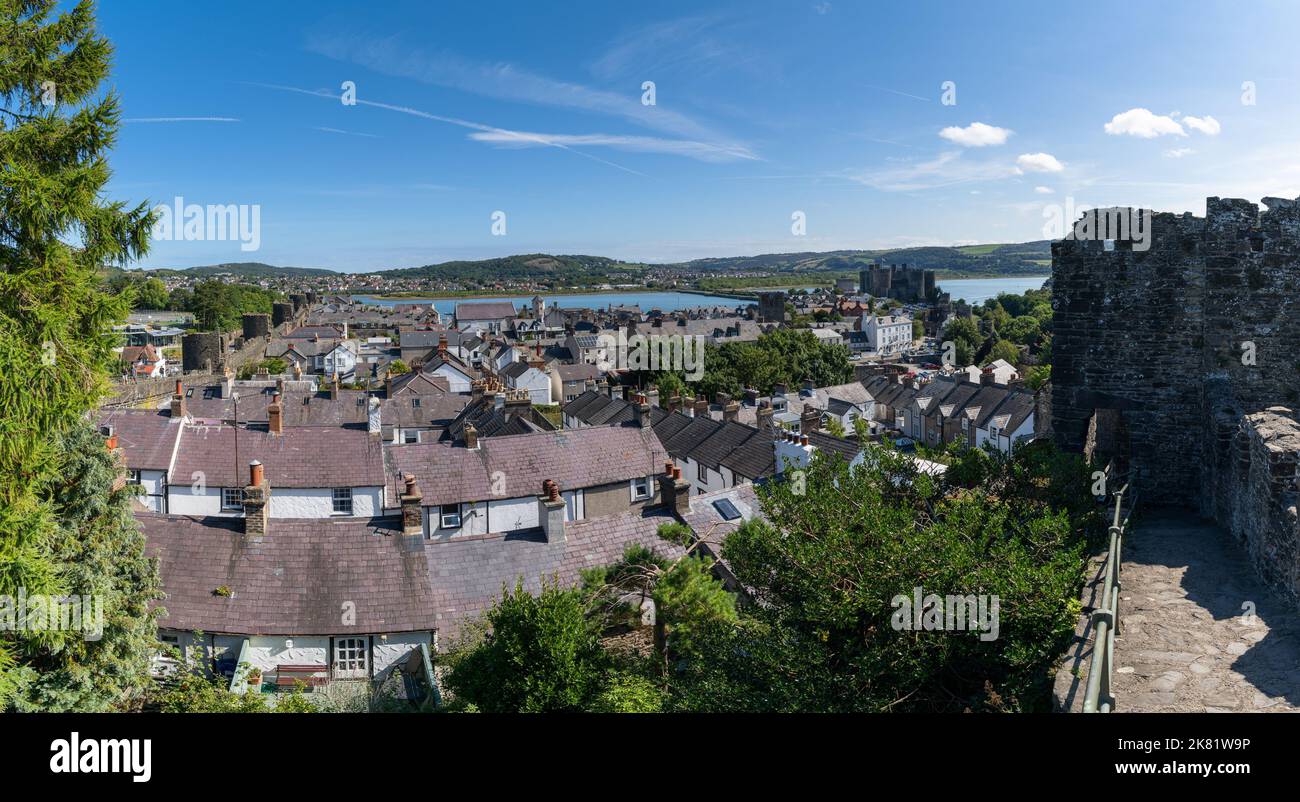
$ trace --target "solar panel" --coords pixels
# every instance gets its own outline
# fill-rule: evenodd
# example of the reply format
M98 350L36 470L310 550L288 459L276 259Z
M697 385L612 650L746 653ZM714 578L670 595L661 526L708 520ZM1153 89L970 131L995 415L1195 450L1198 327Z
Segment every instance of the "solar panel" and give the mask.
M725 521L731 521L740 518L741 514L730 500L725 498L714 501L712 504Z

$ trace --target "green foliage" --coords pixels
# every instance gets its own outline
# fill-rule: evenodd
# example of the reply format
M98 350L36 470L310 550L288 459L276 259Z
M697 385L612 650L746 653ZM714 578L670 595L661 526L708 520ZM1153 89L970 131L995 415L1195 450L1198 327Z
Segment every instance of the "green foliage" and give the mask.
M697 653L700 639L713 625L734 621L736 617L735 599L713 575L713 559L692 553L677 561L657 579L653 589L657 626L661 621L666 630L666 647L675 655L688 655Z
M231 692L226 679L221 675L206 676L202 662L197 656L183 661L175 654L180 667L175 677L167 684L160 687L153 701L162 713L305 713L318 712L317 707L308 697L305 684L300 682L290 692L273 696L254 691L248 692ZM247 674L251 667L246 663L236 669Z
M263 360L257 364L250 363L243 365L240 369L238 375L238 379L249 379L260 370L264 369L272 376L285 374L288 369L288 363L284 359L277 357L272 357Z
M388 369L393 376L404 374L410 372L411 368L404 362L400 359L394 359L389 362Z
M663 711L664 694L655 683L645 676L628 672L613 672L609 678L607 685L597 698L592 708L592 712L610 713L655 713Z
M273 303L280 297L278 293L252 285L232 284L215 279L205 281L195 286L187 310L195 314L195 323L201 331L231 331L242 327L242 315L246 313L271 313Z
M100 292L100 268L137 259L147 250L151 215L145 202L129 210L123 203L107 200L107 150L114 144L120 111L116 94L99 90L109 68L112 47L96 30L93 3L83 1L59 14L54 0L0 1L0 231L0 595L65 593L76 578L63 575L59 561L62 521L56 498L58 479L69 457L58 445L106 391L109 367L114 363L112 325L124 320L133 294ZM19 632L0 635L0 696L18 690L18 672L28 684L38 669L27 662L34 653L38 662L59 648L59 636ZM42 85L55 85L54 105L45 105Z
M1025 375L1025 384L1028 389L1036 392L1042 388L1044 384L1050 381L1051 375L1051 364L1036 366L1029 368Z
M811 378L818 387L845 383L853 377L847 346L822 344L808 329L778 329L761 336L753 342L730 342L720 345L706 344L703 359L703 377L697 382L691 383L696 393L712 398L720 391L738 398L746 387L752 387L769 394L775 384L798 385L806 378ZM687 384L684 374L663 372L656 377L663 401L665 385L678 392Z
M995 361L1001 359L1014 366L1018 364L1021 360L1019 349L1012 343L1004 339L1000 339L994 343L987 357L988 362Z
M451 661L445 682L452 693L487 713L579 711L589 707L604 689L605 671L610 660L600 646L596 626L587 618L583 592L576 589L562 589L554 582L544 582L540 595L534 596L525 591L521 580L512 593L507 590L485 617L490 629L482 641Z
M955 487L918 473L911 461L887 450L871 448L867 462L852 470L841 460L815 458L807 473L803 495L784 482L766 485L761 501L766 518L749 521L726 539L723 553L740 582L753 590L756 603L743 606L737 625L711 624L695 640L702 652L686 662L672 689L674 709L697 710L801 711L1032 710L1042 697L1053 661L1069 641L1076 621L1072 603L1082 582L1085 543L1099 529L1093 501L1087 496L1087 467L1077 458L1035 444L1018 449L1014 457L990 456L983 475L961 468L969 487ZM926 593L997 596L1001 601L998 639L984 642L972 631L912 631L893 627L895 596L910 598L918 586Z
M149 609L150 603L162 597L156 562L145 555L145 540L130 511L131 487L113 490L118 467L95 429L83 420L67 432L59 445L65 459L60 477L53 487L53 499L62 524L47 545L68 593L91 597L103 603L103 631L98 639L88 640L78 631L27 650L21 692L12 702L17 709L36 711L105 711L138 708L150 682L150 661L157 647L156 621L160 611Z

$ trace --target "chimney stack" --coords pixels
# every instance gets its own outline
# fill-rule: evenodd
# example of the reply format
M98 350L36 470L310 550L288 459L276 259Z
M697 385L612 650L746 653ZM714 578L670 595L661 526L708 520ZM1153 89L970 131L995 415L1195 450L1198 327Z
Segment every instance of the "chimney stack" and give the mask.
M805 406L801 414L800 421L800 433L806 435L818 429L820 425L822 413L820 409L810 406Z
M339 381L339 377L337 371L332 374L331 384L329 390L329 398L332 400L338 400L340 392Z
M738 422L739 403L735 401L729 401L723 408L723 421Z
M422 494L412 474L404 474L404 490L400 496L403 530L403 536L410 538L418 538L422 544L424 532L422 505Z
M367 429L369 434L380 434L382 430L381 411L381 402L377 397L371 396L368 402L368 418Z
M680 396L675 395L669 398L667 410L671 413L676 411L681 405L681 400Z
M983 386L990 386L996 384L996 375L992 369L986 368L980 373L980 384Z
M646 396L642 394L636 395L637 411L637 420L640 428L647 429L651 427L651 408Z
M187 415L182 379L177 379L175 385L175 392L170 403L170 416L176 418L183 418Z
M440 358L445 358L447 352L448 344L446 333L440 334L437 351Z
M679 517L686 515L690 510L690 483L681 479L681 468L676 468L671 461L666 464L666 471L659 478L661 500L663 504Z
M763 402L756 411L756 417L757 427L761 433L769 435L773 433L773 409L767 402Z
M295 361L293 371L294 379L300 381L302 378L303 373L301 364Z
M548 543L562 543L566 540L564 519L565 515L565 502L561 496L558 484L550 479L546 479L543 484L543 495L538 498L538 519Z
M466 424L463 431L466 448L469 450L477 450L479 446L478 439L478 433L476 427L472 424Z
M391 369L385 371L384 387L385 385L385 398L392 398L392 376Z
M268 431L273 434L283 434L283 411L280 392L277 391L273 394L271 403L267 406L268 422Z
M681 408L683 413L690 417L694 417L695 413L695 400L693 396L687 396L681 399Z
M709 403L705 397L701 396L696 399L695 404L695 415L698 417L709 417Z
M259 541L266 533L268 526L270 489L265 479L263 466L259 461L255 460L250 463L250 484L243 489L243 505L245 521L245 540L254 542Z

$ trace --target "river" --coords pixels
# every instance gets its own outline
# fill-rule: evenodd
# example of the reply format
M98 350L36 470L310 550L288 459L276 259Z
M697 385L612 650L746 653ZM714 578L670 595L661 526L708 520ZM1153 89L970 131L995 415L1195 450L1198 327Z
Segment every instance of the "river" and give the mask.
M633 290L596 293L542 295L548 306L558 306L564 308L606 308L611 305L638 305L643 312L655 308L669 312L691 307L708 306L733 307L750 303L738 299L720 296L668 291L641 291ZM963 299L972 304L978 304L1001 293L1019 294L1029 289L1040 289L1047 276L1027 277L964 279L946 279L938 282L940 289L951 293L953 300ZM442 315L452 315L457 303L484 301L510 301L517 307L530 303L532 295L478 298L405 298L387 299L366 295L353 295L353 299L359 302L389 307L402 303L432 303Z

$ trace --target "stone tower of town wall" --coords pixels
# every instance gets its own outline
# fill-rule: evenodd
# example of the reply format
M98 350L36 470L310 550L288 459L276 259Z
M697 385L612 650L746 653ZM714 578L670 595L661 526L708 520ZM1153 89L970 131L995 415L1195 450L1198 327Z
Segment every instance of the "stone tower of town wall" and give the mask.
M1147 502L1188 506L1216 519L1246 543L1260 572L1294 596L1300 591L1295 518L1297 421L1293 410L1300 409L1300 202L1266 197L1261 206L1240 199L1207 198L1207 216L1153 214L1149 249L1137 250L1134 241L1116 241L1112 250L1101 240L1066 239L1053 244L1052 434L1061 446L1076 450L1083 448L1098 420L1118 421L1127 442L1124 451L1137 473L1140 491Z

